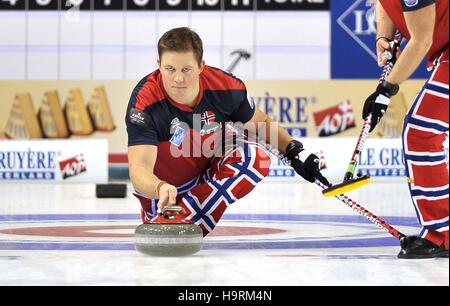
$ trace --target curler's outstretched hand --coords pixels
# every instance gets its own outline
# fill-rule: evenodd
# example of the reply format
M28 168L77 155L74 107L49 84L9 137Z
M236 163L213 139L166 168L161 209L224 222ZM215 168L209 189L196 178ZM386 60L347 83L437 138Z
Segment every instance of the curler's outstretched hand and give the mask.
M317 180L323 184L328 186L330 184L326 178L321 174L320 169L320 162L319 157L309 151L304 149L302 143L293 139L288 145L284 156L289 160L292 168L301 176L306 180L313 183Z

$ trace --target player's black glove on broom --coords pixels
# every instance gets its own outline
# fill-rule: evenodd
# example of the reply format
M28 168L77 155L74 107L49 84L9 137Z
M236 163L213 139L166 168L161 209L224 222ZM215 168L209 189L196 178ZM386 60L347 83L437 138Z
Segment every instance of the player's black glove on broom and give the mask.
M302 143L293 139L288 145L286 149L286 153L284 155L291 163L292 168L301 176L306 180L312 183L316 180L320 181L323 185L329 186L330 184L326 178L320 173L319 164L320 164L319 159L316 155L306 151L303 147Z
M377 85L376 91L367 98L364 104L362 116L364 120L370 113L372 114L371 121L371 127L369 132L372 132L381 119L384 115L390 103L391 98L398 93L399 89L399 85L389 83L385 81Z

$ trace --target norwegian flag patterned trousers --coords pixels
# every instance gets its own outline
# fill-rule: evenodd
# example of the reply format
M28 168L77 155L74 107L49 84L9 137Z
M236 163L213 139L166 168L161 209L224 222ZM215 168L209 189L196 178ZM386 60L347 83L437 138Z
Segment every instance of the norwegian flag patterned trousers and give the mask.
M237 143L226 152L223 157L216 157L211 160L209 169L201 176L181 186L177 186L178 191L177 204L184 209L185 218L196 224L202 229L204 236L208 235L215 227L221 218L228 206L234 203L248 194L268 175L271 162L270 158L266 150L261 146L256 143L245 140L238 140ZM158 201L153 199L149 199L135 192L135 196L140 200L142 208L141 213L142 221L146 223L150 222L156 214Z
M447 160L443 144L448 136L449 128L449 70L448 51L443 53L439 59L434 62L431 75L417 96L405 118L403 132L403 145L410 192L413 204L419 221L422 226L419 236L428 240L438 245L445 244L445 248L448 249L449 239L448 233L449 227L449 176Z

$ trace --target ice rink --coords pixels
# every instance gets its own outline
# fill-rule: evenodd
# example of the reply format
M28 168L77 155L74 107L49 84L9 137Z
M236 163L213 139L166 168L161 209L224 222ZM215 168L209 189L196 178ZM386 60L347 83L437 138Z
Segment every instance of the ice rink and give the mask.
M263 182L249 195L229 208L214 232L204 240L202 251L190 257L178 258L160 258L144 256L133 249L133 231L140 224L138 200L133 198L130 185L127 199L96 199L94 185L0 184L1 203L0 211L0 285L176 285L183 286L206 285L252 285L256 286L307 285L449 285L449 259L399 260L396 256L399 250L399 241L374 225L335 198L323 198L317 186L300 183L273 183ZM397 180L384 183L374 182L348 196L407 235L418 233L419 229L409 197L407 185Z

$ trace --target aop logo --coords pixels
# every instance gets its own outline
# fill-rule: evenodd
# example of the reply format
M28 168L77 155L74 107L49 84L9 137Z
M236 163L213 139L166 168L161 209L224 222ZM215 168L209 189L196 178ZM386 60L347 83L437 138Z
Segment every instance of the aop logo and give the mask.
M83 155L84 154L79 154L73 157L59 162L60 170L61 170L62 178L65 180L71 177L73 177L87 171L87 168L85 159Z
M337 105L318 112L313 113L317 131L318 137L326 137L338 134L356 126L355 123L355 119L353 111L349 101L344 101Z
M376 35L376 22L375 7L371 5L370 0L356 0L337 20L338 24L376 61L377 59L374 46L374 39L373 35Z

